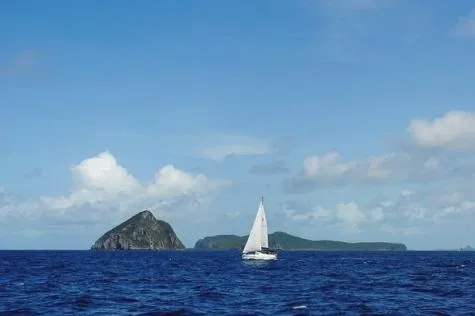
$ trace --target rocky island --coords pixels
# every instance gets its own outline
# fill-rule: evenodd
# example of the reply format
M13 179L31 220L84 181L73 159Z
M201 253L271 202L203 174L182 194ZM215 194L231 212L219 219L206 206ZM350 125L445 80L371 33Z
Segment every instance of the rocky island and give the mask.
M269 235L269 246L274 249L293 250L304 250L327 251L337 250L342 251L347 251L351 250L360 251L406 251L407 247L403 244L399 243L377 242L363 242L349 243L340 241L324 240L310 240L291 235L283 232L276 232ZM197 249L214 249L218 250L237 249L242 249L246 242L248 236L226 235L218 235L214 236L206 237L197 241L194 248Z
M161 220L157 220L150 211L146 210L139 213L105 233L92 245L91 250L120 249L184 249L185 247L176 235L172 227L166 222Z

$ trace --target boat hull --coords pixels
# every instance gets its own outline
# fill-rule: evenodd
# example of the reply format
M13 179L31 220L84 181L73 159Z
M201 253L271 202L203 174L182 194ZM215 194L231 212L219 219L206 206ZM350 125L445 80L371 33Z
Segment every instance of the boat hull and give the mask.
M277 254L275 253L265 253L257 251L256 252L250 253L245 253L242 255L242 259L245 260L276 260L277 258Z

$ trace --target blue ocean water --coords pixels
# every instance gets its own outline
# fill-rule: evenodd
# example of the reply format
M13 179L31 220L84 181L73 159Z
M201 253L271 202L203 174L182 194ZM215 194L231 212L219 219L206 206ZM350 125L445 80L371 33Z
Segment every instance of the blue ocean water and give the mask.
M264 262L243 262L238 251L112 251L102 252L80 251L0 251L0 315L271 315L475 315L475 252L302 252L280 251L278 261Z

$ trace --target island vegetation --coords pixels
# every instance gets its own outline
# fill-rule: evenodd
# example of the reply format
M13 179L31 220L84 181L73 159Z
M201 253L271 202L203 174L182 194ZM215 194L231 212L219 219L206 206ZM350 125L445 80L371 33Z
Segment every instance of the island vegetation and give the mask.
M269 235L269 245L271 248L287 250L304 250L327 251L349 251L353 250L358 251L406 251L407 247L401 243L377 242L358 242L352 243L339 241L325 240L311 240L302 238L283 232L275 232ZM213 249L217 250L242 249L246 242L248 236L226 235L218 235L203 238L197 241L194 247L196 249Z

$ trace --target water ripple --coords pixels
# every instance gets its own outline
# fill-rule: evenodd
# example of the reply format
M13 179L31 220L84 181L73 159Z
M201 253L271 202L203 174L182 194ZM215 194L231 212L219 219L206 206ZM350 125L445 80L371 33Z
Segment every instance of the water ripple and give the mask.
M475 310L475 252L281 252L277 261L265 262L243 262L238 252L184 251L137 252L129 251L107 252L73 251L0 251L0 314L11 315L244 315L378 315L382 314L401 315L468 315Z

